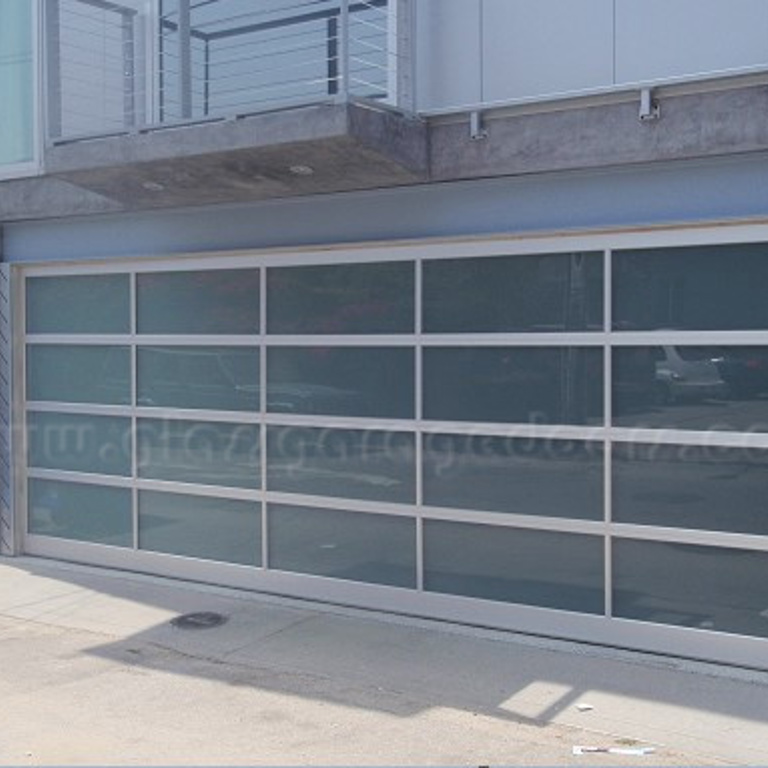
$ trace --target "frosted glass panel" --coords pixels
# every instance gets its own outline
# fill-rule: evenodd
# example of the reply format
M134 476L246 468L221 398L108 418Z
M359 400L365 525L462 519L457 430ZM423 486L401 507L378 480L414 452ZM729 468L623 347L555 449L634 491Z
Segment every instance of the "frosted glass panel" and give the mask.
M415 521L402 517L282 505L270 505L268 512L270 544L270 567L276 569L365 582L412 588L416 586L416 538Z
M258 425L179 420L139 419L137 433L139 477L203 484L250 488L260 488L259 433Z
M648 428L676 428L703 432L740 431L753 433L768 431L768 347L704 346L666 345L655 346L615 347L613 353L613 421L615 425Z
M192 496L180 494L143 491L139 493L139 545L141 549L210 560L248 565L259 565L261 561L261 515L258 503L234 500Z
M255 334L259 332L259 269L254 269L152 273L137 276L138 314L138 332L152 334Z
M318 347L276 347L268 350L268 410L274 412L394 418L412 418L414 413L414 351L408 348Z
M128 275L84 275L60 277L40 277L28 278L26 284L27 333L83 333L102 334L130 332L130 288Z
M243 411L259 409L259 349L244 347L180 347L139 347L138 352L138 404L144 406Z
M463 348L446 347L424 349L424 416L429 419L458 421L579 424L599 424L602 420L603 401L602 374L603 369L602 350L596 348L472 347Z
M27 349L27 398L32 401L51 401L81 403L120 404L129 404L131 399L131 369L129 348L120 346L87 345L29 345Z
M425 524L425 589L431 591L596 614L603 614L603 542L602 537L427 520Z
M612 447L613 493L612 517L614 522L768 535L768 512L765 501L765 490L768 477L768 450L751 447L732 447L616 442Z
M613 252L613 328L622 331L651 330L768 330L768 303L765 298L768 281L768 243L645 249Z
M361 334L414 333L414 266L412 262L393 262L389 263L351 264L273 268L268 271L268 329L270 333L285 334Z
M125 547L132 547L132 494L129 489L34 479L29 480L29 532L46 536Z
M595 442L561 440L495 437L486 435L428 434L423 437L424 489L424 504L434 506L504 512L513 514L600 520L603 516L603 470L602 445Z
M603 280L601 255L592 253L572 253L483 258L471 258L425 261L423 268L424 292L424 331L430 333L466 333L585 330L603 330Z
M349 430L292 426L280 427L268 427L268 490L315 495L344 497L398 503L411 503L415 501L416 454L414 434L373 430Z
M614 616L661 624L703 629L764 637L768 637L768 621L765 616L768 599L768 581L765 576L768 565L768 553L743 549L712 547L686 544L617 539L613 542Z
M132 432L130 419L119 417L71 414L31 412L27 414L27 433L29 464L33 467L113 475L130 476L132 463Z

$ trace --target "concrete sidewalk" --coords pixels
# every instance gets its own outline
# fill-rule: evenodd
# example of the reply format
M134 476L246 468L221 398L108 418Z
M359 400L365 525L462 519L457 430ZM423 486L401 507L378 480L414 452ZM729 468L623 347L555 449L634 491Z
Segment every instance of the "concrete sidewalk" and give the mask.
M706 665L406 619L27 558L0 560L0 764L307 765L685 765L768 764L768 675ZM169 625L174 616L193 611L218 611L229 618L221 627L185 631ZM602 747L655 747L652 754L634 756L611 754L573 755L574 745Z

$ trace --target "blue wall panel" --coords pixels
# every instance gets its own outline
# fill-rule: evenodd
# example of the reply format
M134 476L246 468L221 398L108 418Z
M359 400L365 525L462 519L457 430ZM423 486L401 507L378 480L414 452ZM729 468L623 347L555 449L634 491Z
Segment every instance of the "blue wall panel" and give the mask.
M615 169L429 185L406 188L271 201L257 204L89 217L67 220L10 224L5 227L5 259L15 262L136 256L162 256L176 253L247 248L343 243L393 239L533 232L735 219L768 216L768 155L754 154L725 159L657 164Z

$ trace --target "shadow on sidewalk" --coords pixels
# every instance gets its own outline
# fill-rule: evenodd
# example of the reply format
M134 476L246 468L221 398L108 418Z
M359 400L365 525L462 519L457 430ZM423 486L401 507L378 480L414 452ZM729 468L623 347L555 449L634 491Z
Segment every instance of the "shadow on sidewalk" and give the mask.
M63 595L58 607L50 604L31 620L88 630L89 618L101 611L105 626L109 626L108 612L116 612L118 625L121 600L177 615L194 611L217 611L228 617L218 628L184 631L172 626L169 620L153 621L151 610L144 617L144 628L115 640L94 645L87 653L130 666L209 679L233 686L243 686L409 718L434 707L456 709L543 727L554 721L580 716L576 704L600 699L603 711L614 701L618 710L610 715L620 720L622 707L659 708L659 718L678 707L755 723L768 723L768 677L763 673L714 674L714 668L651 655L625 654L608 649L468 630L432 622L396 618L249 593L98 570L36 562L25 558L23 562L10 560L6 564L33 575L72 585L76 589Z

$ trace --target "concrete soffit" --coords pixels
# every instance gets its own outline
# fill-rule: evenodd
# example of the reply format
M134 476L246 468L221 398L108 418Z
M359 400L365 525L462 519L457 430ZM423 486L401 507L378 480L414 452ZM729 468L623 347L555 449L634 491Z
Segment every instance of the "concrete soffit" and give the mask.
M60 143L45 150L45 174L36 178L11 180L0 184L0 221L5 221L242 202L450 181L601 168L766 151L768 147L768 83L735 83L725 88L687 92L654 91L650 119L642 119L641 93L625 93L602 99L571 99L560 104L492 109L474 115L462 110L448 116L420 119L368 102L330 103L202 123L164 127L145 131Z
M425 122L379 106L361 102L323 104L206 122L164 126L150 130L57 143L45 150L44 175L31 179L11 180L0 185L0 221L56 217L98 213L245 202L418 183L427 179L427 135Z

